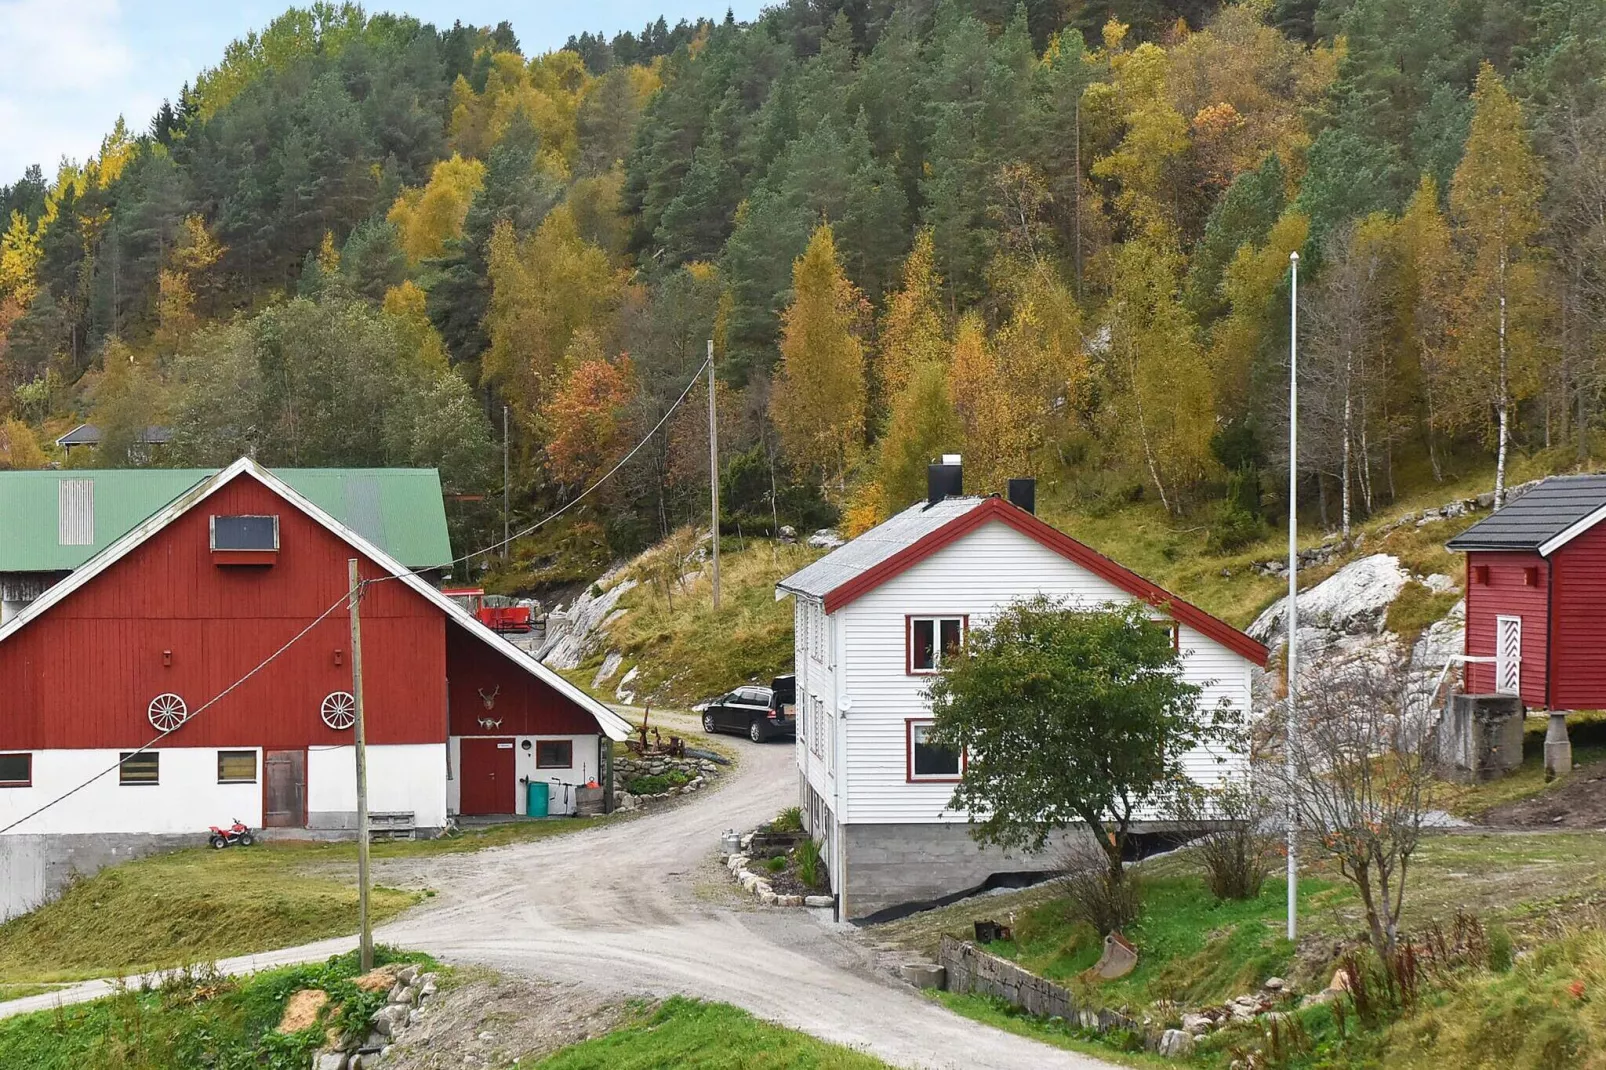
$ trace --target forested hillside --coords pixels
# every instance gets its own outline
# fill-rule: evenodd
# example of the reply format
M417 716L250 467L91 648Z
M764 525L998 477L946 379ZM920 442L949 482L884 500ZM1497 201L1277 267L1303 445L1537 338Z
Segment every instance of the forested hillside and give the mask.
M1009 475L1035 474L1062 507L1105 510L1143 498L1227 549L1261 537L1285 479L1289 253L1301 254L1302 479L1314 519L1341 530L1408 491L1528 450L1563 447L1587 461L1606 411L1606 0L1182 0L791 0L747 25L729 19L577 38L563 51L526 57L511 26L445 29L345 5L294 9L236 45L150 120L118 125L93 159L0 184L0 465L48 464L55 435L86 418L104 429L96 464L220 464L246 452L269 464L439 465L463 541L491 533L503 405L509 413L515 523L571 500L663 417L715 344L724 488L733 526L866 524L922 494L925 461L944 450L965 453L969 490L995 491ZM695 391L661 434L583 506L518 548L524 563L601 562L654 541L706 508L706 421ZM171 426L175 441L153 452L136 443L145 425Z

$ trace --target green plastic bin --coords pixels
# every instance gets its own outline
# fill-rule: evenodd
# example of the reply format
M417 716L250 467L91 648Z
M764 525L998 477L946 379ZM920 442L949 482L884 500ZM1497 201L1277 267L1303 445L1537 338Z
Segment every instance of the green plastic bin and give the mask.
M531 781L527 785L527 800L526 815L530 817L547 817L549 810L549 797L550 787L548 783Z

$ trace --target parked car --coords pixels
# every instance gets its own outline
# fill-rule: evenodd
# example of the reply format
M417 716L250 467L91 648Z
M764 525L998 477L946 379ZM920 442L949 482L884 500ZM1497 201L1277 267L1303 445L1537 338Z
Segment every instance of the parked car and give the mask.
M774 678L770 686L745 685L710 701L702 711L703 727L707 733L733 732L745 735L754 742L762 742L781 736L796 737L796 697L795 676L789 674Z

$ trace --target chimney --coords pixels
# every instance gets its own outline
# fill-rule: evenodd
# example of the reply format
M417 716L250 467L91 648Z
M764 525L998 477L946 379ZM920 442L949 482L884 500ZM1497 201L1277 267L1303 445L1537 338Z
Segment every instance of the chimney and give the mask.
M1035 514L1035 478L1009 478L1007 485L1007 493L1008 499L1012 504L1026 512Z
M941 502L947 498L963 496L961 455L956 454L944 454L940 463L928 464L928 508Z

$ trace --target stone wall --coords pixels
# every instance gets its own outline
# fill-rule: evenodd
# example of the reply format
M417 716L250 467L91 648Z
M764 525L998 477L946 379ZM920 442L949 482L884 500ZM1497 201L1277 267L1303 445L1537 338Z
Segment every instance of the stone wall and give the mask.
M949 935L943 935L937 961L946 970L946 988L950 991L998 998L1033 1015L1044 1017L1057 1017L1085 1028L1102 1032L1118 1029L1138 1030L1141 1023L1117 1011L1080 1006L1068 988L1033 974L1008 961Z
M661 754L635 755L621 748L615 752L613 759L613 781L620 809L632 809L638 799L666 798L697 792L718 773L719 765L710 759L694 757L676 758ZM665 776L671 773L680 773L688 779L684 785L671 787L666 791L652 794L632 795L628 786L639 777L652 776Z

